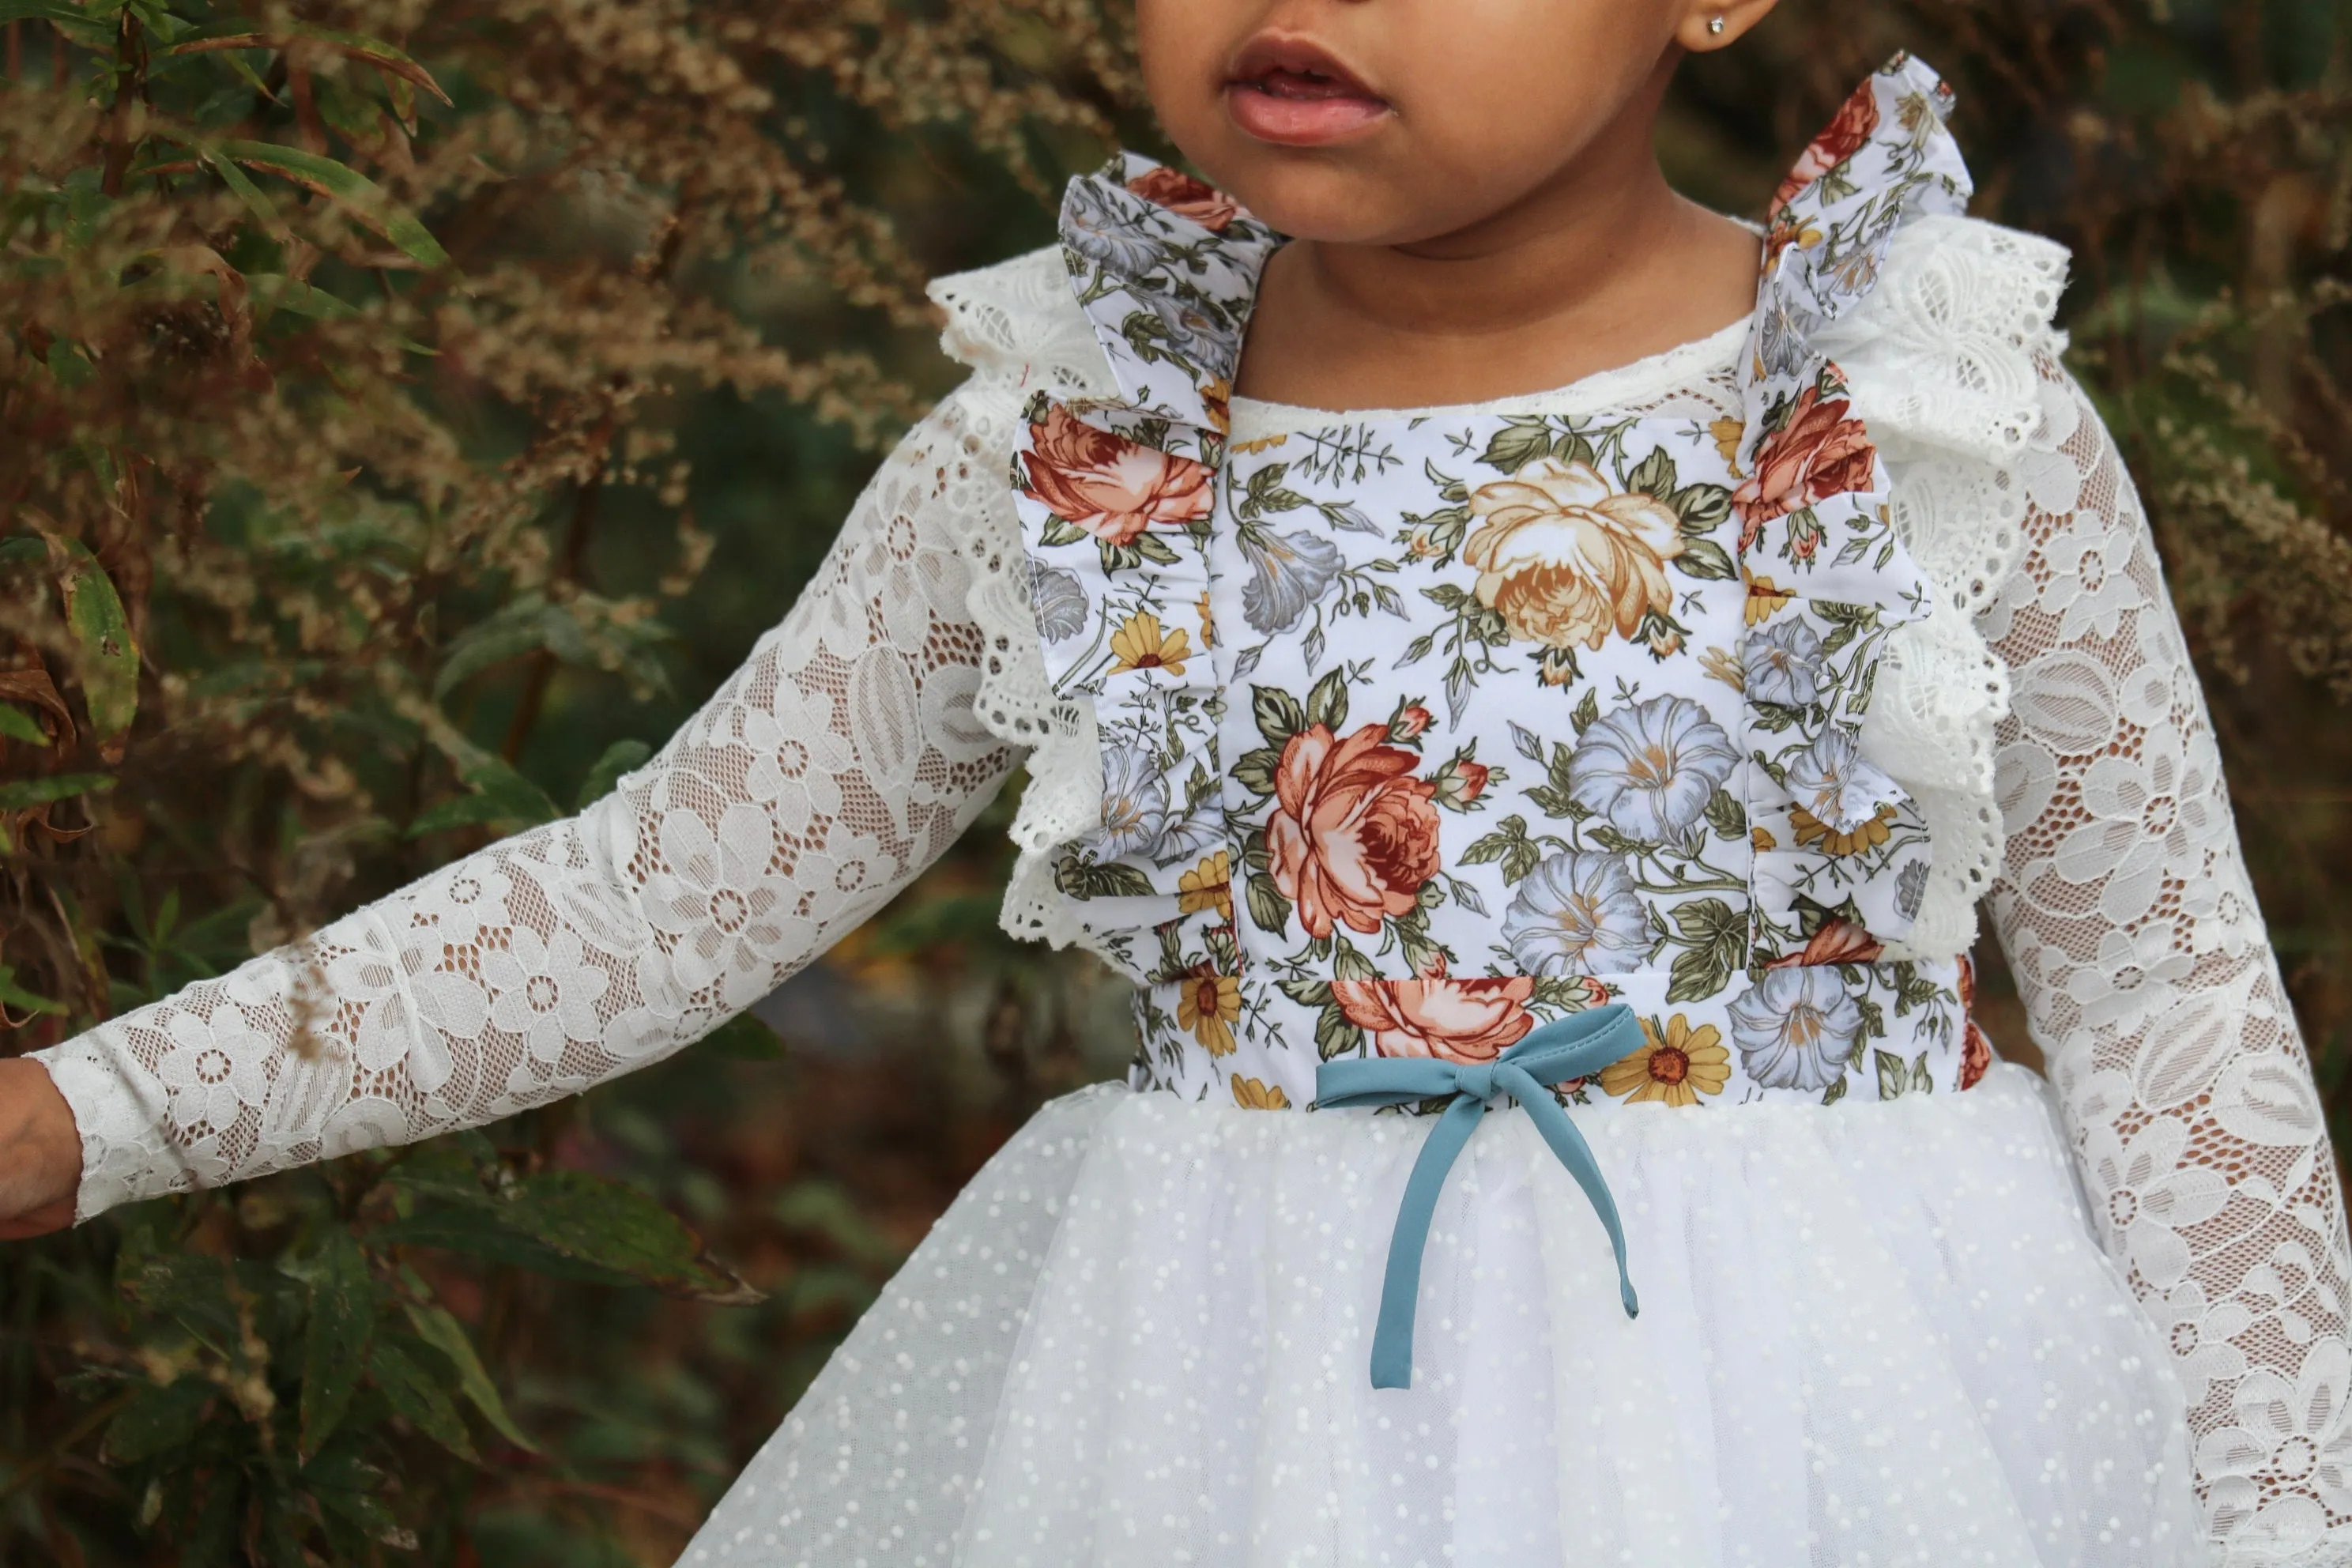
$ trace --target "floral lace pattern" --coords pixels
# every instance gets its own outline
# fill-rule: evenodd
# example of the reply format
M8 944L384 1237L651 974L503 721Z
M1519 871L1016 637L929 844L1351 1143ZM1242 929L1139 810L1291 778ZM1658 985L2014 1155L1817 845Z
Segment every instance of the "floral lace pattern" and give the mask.
M2213 734L2140 504L2108 436L2082 395L2044 359L2045 426L2020 470L2028 500L2022 562L1994 595L1980 623L2011 673L2015 713L2000 726L2000 780L2008 849L1991 906L2064 1108L2102 1237L2170 1343L2188 1396L2202 1498L2231 1563L2352 1563L2352 1354L2346 1347L2352 1250L2322 1110L2241 856Z
M512 1115L660 1059L748 1006L867 917L952 842L1019 759L974 714L983 640L969 615L968 488L976 463L1001 487L1001 466L965 437L982 386L943 402L875 475L819 573L787 617L656 758L577 818L536 829L480 850L290 946L39 1053L75 1112L85 1147L78 1219L126 1201L226 1183L368 1147L410 1142Z

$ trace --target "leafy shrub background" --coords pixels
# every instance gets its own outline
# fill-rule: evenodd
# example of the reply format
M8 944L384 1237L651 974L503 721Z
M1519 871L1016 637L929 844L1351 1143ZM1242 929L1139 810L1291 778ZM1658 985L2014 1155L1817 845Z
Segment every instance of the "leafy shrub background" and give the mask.
M591 799L668 731L790 603L876 457L955 372L936 355L921 279L1049 240L1054 192L1119 141L1151 148L1118 8L1084 0L0 1L0 1027L26 1050L267 948L499 833ZM1115 1069L1124 1054L1116 989L1085 963L1013 948L994 934L1003 805L943 865L765 1012L793 1041L747 1022L652 1070L482 1131L125 1211L58 1238L0 1249L0 1563L667 1563L938 1209L1039 1099ZM2344 1133L2351 858L2341 698L2352 690L2346 247L2352 227L2346 28L2326 0L1790 2L1755 37L1685 68L1662 135L1672 174L1699 199L1748 212L1855 78L1906 44L1956 79L1981 211L2074 246L2074 361L2130 450L2205 668L2264 903ZM2032 1054L1996 983L1990 1023L2015 1055Z

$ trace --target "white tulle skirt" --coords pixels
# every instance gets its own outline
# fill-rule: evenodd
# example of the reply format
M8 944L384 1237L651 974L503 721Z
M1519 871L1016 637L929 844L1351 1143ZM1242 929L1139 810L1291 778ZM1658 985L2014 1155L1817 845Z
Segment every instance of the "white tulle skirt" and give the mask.
M1412 1388L1372 1390L1368 1353L1391 1224L1427 1123L1398 1115L1250 1111L1099 1086L1045 1106L960 1196L720 1503L679 1561L688 1568L850 1568L1109 1564L1827 1568L2161 1568L2203 1562L2180 1393L2157 1335L2088 1231L2043 1086L2025 1069L2000 1063L1975 1090L1872 1103L1696 1110L1642 1105L1580 1118L1624 1214L1642 1316L1623 1317L1604 1232L1523 1112L1491 1113L1446 1183L1423 1268Z

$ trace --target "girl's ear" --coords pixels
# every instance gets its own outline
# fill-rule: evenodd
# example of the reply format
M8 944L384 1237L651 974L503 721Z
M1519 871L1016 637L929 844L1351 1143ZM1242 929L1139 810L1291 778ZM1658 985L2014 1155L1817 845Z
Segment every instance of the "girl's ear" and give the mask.
M1715 50L1727 46L1762 21L1774 9L1778 0L1688 0L1675 31L1675 41L1685 50L1696 53Z

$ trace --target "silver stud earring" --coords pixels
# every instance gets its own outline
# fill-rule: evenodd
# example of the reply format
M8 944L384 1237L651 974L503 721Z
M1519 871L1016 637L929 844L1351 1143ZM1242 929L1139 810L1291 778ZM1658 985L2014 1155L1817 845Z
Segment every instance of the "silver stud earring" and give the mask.
M1718 16L1710 19L1707 24L1707 30L1710 35L1719 35L1724 32L1726 25L1725 17Z

